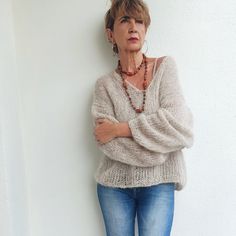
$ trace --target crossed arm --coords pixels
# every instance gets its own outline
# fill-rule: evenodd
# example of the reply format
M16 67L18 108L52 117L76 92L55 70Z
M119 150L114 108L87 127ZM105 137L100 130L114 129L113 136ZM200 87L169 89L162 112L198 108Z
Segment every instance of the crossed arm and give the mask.
M115 123L111 121L108 119L103 118L99 118L96 120L96 124L97 124L94 130L94 136L95 136L97 141L103 144L107 143L108 142L114 138L119 137L132 137L132 134L128 124L128 122L123 122Z
M185 101L183 95L182 90L179 83L176 65L173 58L169 57L166 62L165 69L161 78L159 100L160 98L160 107L157 112L147 115L141 112L137 117L126 122L120 123L115 119L112 102L104 86L101 79L97 80L94 93L94 98L91 111L94 124L98 124L95 128L95 133L100 141L97 146L110 158L127 164L145 167L162 164L167 158L167 153L179 150L185 147L188 148L193 145L193 119L192 114Z

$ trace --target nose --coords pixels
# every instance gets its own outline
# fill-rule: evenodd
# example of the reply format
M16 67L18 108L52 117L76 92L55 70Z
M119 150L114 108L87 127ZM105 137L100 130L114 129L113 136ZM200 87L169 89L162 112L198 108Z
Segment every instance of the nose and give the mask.
M133 19L130 19L130 22L129 33L137 32L136 23L135 19L131 18Z

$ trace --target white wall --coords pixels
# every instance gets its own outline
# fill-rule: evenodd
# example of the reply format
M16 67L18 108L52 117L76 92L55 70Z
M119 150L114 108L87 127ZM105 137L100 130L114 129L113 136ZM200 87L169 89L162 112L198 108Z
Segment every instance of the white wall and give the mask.
M19 114L21 104L18 84L15 39L12 8L11 1L1 0L0 3L0 236L28 236L28 224L27 189L25 181L25 166L22 145L22 139L21 132L22 126Z
M27 235L27 229L30 236L74 236L81 235L86 236L105 235L102 217L96 195L96 185L93 176L101 154L96 147L92 131L90 112L93 87L96 79L116 66L116 58L112 57L112 51L103 34L103 17L109 4L108 0L92 1L46 1L12 0L12 10L10 0L2 0L1 5L7 7L9 14L1 15L8 25L0 31L10 39L5 41L11 58L7 65L13 69L7 71L1 79L5 83L11 81L2 92L1 97L6 101L1 103L1 144L11 145L12 149L4 168L8 171L4 175L12 178L4 188L12 202L16 202L14 190L18 190L22 202L28 202L25 211L15 205L10 208L0 204L1 209L11 213L14 220L19 219L18 224L5 224L6 228L5 235ZM188 0L170 1L145 0L149 5L152 21L147 37L148 45L148 56L173 55L176 59L184 92L195 118L195 142L193 147L185 152L188 175L188 181L184 190L176 193L175 214L172 232L172 236L213 236L236 235L236 231L234 227L236 206L235 198L236 190L235 180L236 102L236 69L235 65L236 57L236 3L232 0L221 1L217 0L195 1ZM1 58L1 67L5 66L6 60ZM27 222L27 207L29 211L29 222ZM10 138L5 131L9 128ZM18 85L21 92L17 95ZM19 168L12 162L17 161ZM10 123L5 122L10 118Z

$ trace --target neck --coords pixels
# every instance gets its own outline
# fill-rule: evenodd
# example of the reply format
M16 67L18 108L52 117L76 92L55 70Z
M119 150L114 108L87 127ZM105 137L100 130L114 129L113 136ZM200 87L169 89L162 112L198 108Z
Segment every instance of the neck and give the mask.
M138 66L142 63L143 57L142 52L140 51L136 52L120 52L119 55L120 62L123 70L127 72L134 72Z

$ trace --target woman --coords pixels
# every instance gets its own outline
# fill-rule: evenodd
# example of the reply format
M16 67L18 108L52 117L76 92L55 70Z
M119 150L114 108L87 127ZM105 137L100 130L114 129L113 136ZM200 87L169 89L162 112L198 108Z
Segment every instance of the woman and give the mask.
M137 213L139 236L165 236L170 235L174 212L174 191L183 189L186 183L186 171L182 148L190 148L193 144L193 116L185 101L178 77L176 64L173 56L165 56L157 58L146 57L141 51L150 22L150 18L147 6L142 0L118 0L112 2L111 7L107 12L105 18L105 26L108 39L112 44L113 50L118 56L117 68L96 80L91 111L94 128L94 134L98 147L104 154L95 175L97 183L97 193L104 220L107 236L134 236L135 218Z

